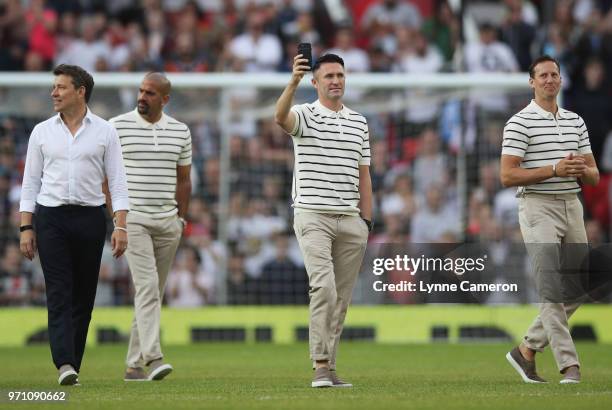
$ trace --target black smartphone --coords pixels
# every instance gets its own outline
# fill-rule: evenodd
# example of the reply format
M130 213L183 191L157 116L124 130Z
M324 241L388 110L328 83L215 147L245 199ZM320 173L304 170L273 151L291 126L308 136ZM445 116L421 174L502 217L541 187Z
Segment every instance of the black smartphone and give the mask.
M300 54L301 54L303 59L304 58L308 59L308 63L307 63L311 70L313 65L312 62L312 51L311 44L309 43L300 43L297 50L299 55Z

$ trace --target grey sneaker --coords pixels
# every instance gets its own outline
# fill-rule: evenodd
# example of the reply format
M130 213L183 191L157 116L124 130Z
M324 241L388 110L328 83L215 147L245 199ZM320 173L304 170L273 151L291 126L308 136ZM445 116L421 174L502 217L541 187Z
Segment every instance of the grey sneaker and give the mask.
M329 369L325 367L321 367L316 369L315 370L314 375L312 380L311 387L315 388L326 387L332 387L333 383L331 377L331 373Z
M354 386L351 383L344 381L338 376L335 370L330 370L330 374L332 382L333 383L332 387L337 388L349 388Z
M581 377L581 375L578 366L571 366L565 370L563 379L561 381L560 379L560 384L575 384L580 383Z
M70 364L65 364L60 367L58 371L59 376L58 379L58 383L63 386L70 385L74 385L78 383L78 375L74 368Z
M169 364L164 364L161 358L153 361L148 365L150 369L150 374L149 372L148 380L153 380L157 381L161 380L173 371L173 367Z
M518 346L506 354L506 358L512 366L519 374L525 383L546 383L548 382L537 375L535 361L529 361L524 358L521 353Z
M142 367L133 368L129 367L126 371L126 372L124 376L124 381L128 382L135 381L149 381L148 377L146 373Z

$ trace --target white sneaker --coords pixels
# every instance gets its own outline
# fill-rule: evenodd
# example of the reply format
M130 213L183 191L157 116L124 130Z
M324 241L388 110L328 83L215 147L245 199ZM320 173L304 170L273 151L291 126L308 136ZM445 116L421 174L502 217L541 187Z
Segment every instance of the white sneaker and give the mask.
M78 374L71 365L62 365L59 370L58 384L63 385L73 385L78 384Z
M161 359L153 361L149 364L150 370L149 377L148 375L148 380L152 381L153 380L157 381L161 380L173 371L173 367L169 364L164 364Z

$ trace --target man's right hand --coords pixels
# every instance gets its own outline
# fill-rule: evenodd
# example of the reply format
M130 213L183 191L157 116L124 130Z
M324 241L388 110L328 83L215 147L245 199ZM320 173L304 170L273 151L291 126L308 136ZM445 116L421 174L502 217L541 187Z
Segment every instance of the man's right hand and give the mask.
M30 229L20 233L20 249L23 256L30 260L34 258L36 251L36 240L34 230Z
M310 71L310 67L308 65L308 59L302 58L302 54L299 54L294 57L293 69L292 74L292 80L295 84L299 83L306 73Z
M279 125L288 133L292 133L295 127L296 121L296 115L290 111L294 95L301 80L308 71L310 71L310 67L307 64L309 59L302 58L302 54L299 54L294 57L292 76L288 84L277 101L274 116L275 123Z
M556 172L557 176L562 177L574 177L578 178L584 175L587 168L584 157L580 155L575 155L571 152L567 157L558 162L556 166Z

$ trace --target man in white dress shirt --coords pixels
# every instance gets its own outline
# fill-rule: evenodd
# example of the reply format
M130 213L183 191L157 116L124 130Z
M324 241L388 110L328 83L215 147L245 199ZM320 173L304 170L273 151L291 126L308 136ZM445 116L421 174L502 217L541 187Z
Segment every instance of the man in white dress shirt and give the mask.
M92 76L80 67L71 65L60 65L54 69L55 80L51 92L54 109L58 114L36 125L29 139L20 203L21 221L20 249L23 255L32 261L38 248L46 286L49 337L53 361L59 372L59 385L77 385L95 296L102 254L106 234L105 197L102 185L108 185L113 205L116 226L112 234L111 241L114 257L122 256L127 247L126 215L129 209L128 190L119 141L116 131L108 122L93 114L87 106L94 84Z

